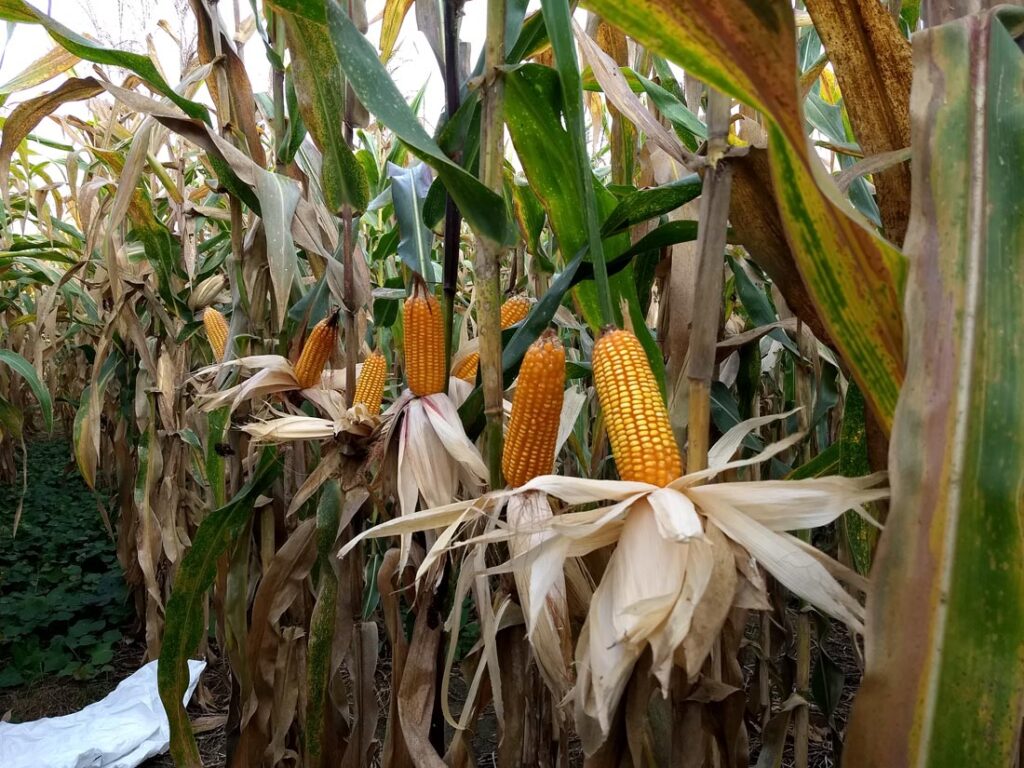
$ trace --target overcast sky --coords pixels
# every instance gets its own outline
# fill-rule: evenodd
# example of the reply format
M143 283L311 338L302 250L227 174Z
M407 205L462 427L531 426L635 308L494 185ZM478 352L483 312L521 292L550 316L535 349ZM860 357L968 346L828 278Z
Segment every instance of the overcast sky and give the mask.
M177 82L180 69L178 44L157 24L162 20L177 34L181 33L182 15L191 16L187 0L31 0L34 4L74 31L91 36L108 46L130 48L140 53L147 53L147 34L151 37L164 72L172 85ZM388 64L388 68L403 94L410 99L426 84L424 118L432 126L443 106L443 78L425 38L417 31L414 14L410 11L403 26L395 53ZM0 83L4 83L55 45L39 25L16 24L4 46L0 68ZM479 53L484 39L486 0L469 0L465 6L460 38L472 45L472 62ZM245 46L243 53L254 91L269 90L269 65L258 37L254 35ZM367 0L367 13L372 22L367 35L376 47L381 26L379 19L385 0ZM5 115L14 104L54 87L60 81L54 80L39 88L13 94L1 110ZM232 2L226 0L217 4L228 28L234 29ZM84 104L68 105L62 112L85 115L88 111ZM84 62L76 66L75 73L88 76L92 65ZM243 18L251 14L250 2L239 0Z

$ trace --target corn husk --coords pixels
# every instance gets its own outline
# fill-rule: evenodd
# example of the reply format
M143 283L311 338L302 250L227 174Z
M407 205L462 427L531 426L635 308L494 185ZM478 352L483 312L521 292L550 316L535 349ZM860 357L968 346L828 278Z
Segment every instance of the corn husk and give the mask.
M592 754L607 736L615 712L637 660L648 646L652 653L652 672L665 692L674 664L682 664L690 675L697 675L732 604L765 609L768 604L760 566L796 595L859 632L863 632L864 608L840 583L863 589L863 579L785 531L826 526L849 509L869 519L863 505L887 497L883 472L863 478L828 477L799 480L704 484L721 471L762 462L795 444L801 436L795 434L768 446L752 459L732 459L748 432L789 414L751 419L728 431L709 452L709 469L682 476L664 489L643 483L548 476L537 477L519 489L488 494L482 498L442 505L377 526L346 545L342 555L364 538L444 529L419 569L418 578L445 553L506 542L511 557L481 575L514 574L538 663L558 685L558 636L540 629L560 615L564 599L566 564L597 549L617 545L594 593L575 651L576 684L573 694L577 728L587 752ZM517 500L516 513L502 522L497 515L513 497L520 498L553 496L572 506L599 504L596 508L550 516ZM487 519L485 532L458 539L470 520Z
M236 368L246 378L237 384L218 391L203 392L197 396L196 401L202 411L211 411L227 405L232 414L242 402L264 402L270 395L298 390L303 396L332 419L345 410L344 405L345 371L324 370L319 385L302 390L297 381L292 363L286 358L276 355L258 355L244 357L205 367L193 374L191 382L207 386L223 368ZM362 368L359 363L357 372Z

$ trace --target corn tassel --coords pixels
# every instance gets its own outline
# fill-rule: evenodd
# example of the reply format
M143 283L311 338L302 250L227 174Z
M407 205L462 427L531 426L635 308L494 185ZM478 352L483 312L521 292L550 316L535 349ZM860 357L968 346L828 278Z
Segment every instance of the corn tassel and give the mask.
M619 474L623 480L642 482L663 487L683 474L682 463L664 402L644 350L639 341L630 331L611 330L605 332L594 346L592 362L594 381Z
M404 346L406 377L409 388L415 396L424 396L445 391L445 352L443 319L439 302L429 291L421 279L417 277L412 294L404 303Z
M528 349L522 361L508 428L505 438L502 461L502 469L506 482L513 487L522 486L534 477L552 472L564 394L565 376L565 352L555 333L548 330Z
M500 320L502 331L522 321L527 316L532 305L528 297L520 295L507 299L502 305L500 311ZM453 371L453 375L469 383L474 383L477 377L479 361L479 352L473 352L466 356L456 367Z
M340 310L335 310L328 317L316 324L310 333L303 347L299 358L294 367L294 371L297 383L301 389L310 388L320 382L321 375L335 348L338 338L338 327Z
M386 378L387 368L386 360L382 354L374 351L364 362L358 378L353 400L353 404L362 404L366 406L371 415L377 415L380 411Z
M211 307L205 310L203 314L203 321L207 337L217 362L223 359L229 333L228 320L217 310Z

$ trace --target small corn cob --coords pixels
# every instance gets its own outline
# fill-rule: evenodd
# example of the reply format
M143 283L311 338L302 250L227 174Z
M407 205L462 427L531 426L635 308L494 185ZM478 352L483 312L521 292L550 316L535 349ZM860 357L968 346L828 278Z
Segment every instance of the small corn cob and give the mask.
M321 375L335 348L338 337L339 309L333 312L314 326L303 347L299 358L294 367L294 371L297 383L301 389L309 388L319 383Z
M217 361L223 360L229 332L228 324L224 316L217 310L211 307L205 310L203 314L203 321L208 339Z
M474 383L476 378L479 364L479 352L472 352L460 361L455 367L452 372L455 377L470 383Z
M502 461L502 469L507 483L513 487L520 487L538 475L551 473L554 465L556 443L564 394L565 372L565 352L555 333L547 330L527 351L522 361L508 428L505 438Z
M445 391L445 352L443 319L439 302L430 292L421 279L416 277L412 295L404 302L404 346L406 377L409 388L415 396L424 396Z
M377 415L380 411L387 370L386 360L382 354L374 351L364 362L358 378L353 400L353 404L364 404L372 415Z
M527 316L532 305L528 297L520 295L511 297L502 304L500 311L500 321L501 329L504 330L521 321ZM458 364L453 372L453 376L473 384L477 376L479 361L479 353L473 352L468 355Z
M510 297L504 302L500 309L500 325L503 330L508 328L526 318L532 306L530 299L526 296L520 295Z
M619 474L623 480L643 482L663 487L683 474L682 463L664 402L642 346L631 332L623 330L605 331L594 346L592 364L595 384Z

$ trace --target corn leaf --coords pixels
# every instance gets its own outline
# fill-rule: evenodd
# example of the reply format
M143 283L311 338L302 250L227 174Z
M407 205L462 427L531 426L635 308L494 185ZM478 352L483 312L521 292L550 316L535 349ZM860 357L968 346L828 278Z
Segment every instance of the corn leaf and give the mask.
M210 513L196 532L191 549L185 554L175 578L174 588L167 605L165 629L158 668L159 693L170 723L170 750L176 765L185 768L203 768L189 718L181 702L189 680L187 660L197 648L206 630L203 614L206 592L213 584L216 575L217 561L235 539L251 513L256 498L268 488L281 471L281 465L273 448L266 448L252 477L228 504Z
M21 355L11 350L0 349L0 363L6 366L23 379L32 391L40 406L46 428L48 431L52 430L53 422L53 415L52 400L49 392L40 379L32 365Z
M338 4L318 2L314 0L271 0L271 5L319 23L326 23L343 74L362 105L387 127L419 157L433 167L470 226L477 232L493 241L508 244L514 241L515 231L502 197L486 187L471 174L450 159L424 129L388 74L372 45Z
M605 256L600 234L600 205L587 149L587 138L584 124L582 83L576 56L571 14L568 0L541 0L542 13L554 55L560 93L561 109L565 127L564 134L569 140L565 143L570 151L567 157L572 175L565 178L574 178L576 182L574 202L581 216L581 234L585 234L590 251L590 259L595 265L596 281L592 323L596 320L599 326L614 320L621 326L621 318L616 318L615 308L617 304L612 298L603 263ZM522 153L523 143L517 144L517 152ZM569 247L567 252L574 252L577 248ZM660 363L660 349L657 355Z
M385 63L390 59L403 22L408 11L413 4L413 0L386 0L382 15L382 21L379 45L381 61Z
M968 766L1017 764L1024 702L1024 535L1021 515L1024 353L1017 331L1024 323L1024 275L1019 266L1024 247L1024 108L1024 56L1019 46L1024 10L1007 6L915 33L912 99L913 197L906 247L910 268L906 306L909 336L907 377L889 448L893 475L891 509L872 574L868 611L865 678L854 708L845 757L850 766Z
M367 177L344 137L341 117L344 113L345 81L337 61L332 42L325 26L298 15L283 12L292 60L291 74L294 81L300 115L310 134L323 156L322 185L325 201L330 210L338 212L346 202L359 211L365 210L369 196Z
M34 61L13 77L0 86L0 105L12 93L39 85L68 70L80 61L79 57L58 46Z
M531 186L547 212L550 225L558 240L563 258L590 246L586 207L579 202L587 198L581 187L589 187L595 199L598 220L609 217L617 207L615 196L595 180L588 163L585 182L579 181L570 133L562 125L559 80L550 68L526 63L506 73L506 120L512 140ZM644 346L656 376L663 387L664 366L661 352L646 325L646 319L640 305L632 265L626 265L609 282L615 323L622 325L621 305L625 301L636 334ZM587 321L596 333L603 324L595 284L579 285L576 295ZM608 239L599 257L611 261L629 248L629 235L623 232ZM634 199L626 209L639 215L649 198L642 196ZM687 184L671 190L680 195L679 199L692 195L694 190ZM615 225L623 225L633 215L619 210Z
M424 225L423 218L423 207L430 184L430 174L427 165L419 164L411 168L402 168L389 162L387 173L391 180L391 194L400 233L398 253L406 264L430 283L438 283L439 273L432 259L433 232Z
M840 451L838 473L847 477L859 477L869 474L871 470L868 455L864 397L855 384L851 383L848 389L844 405L842 427L838 444ZM859 515L848 511L841 520L841 529L855 570L863 575L868 575L879 534L877 529Z
M168 84L150 58L141 54L105 48L67 28L46 14L34 8L22 0L4 0L0 5L0 19L17 22L39 23L45 28L52 38L70 53L86 61L127 69L140 76L154 89L168 98L191 117L210 123L210 117L207 108L180 95Z
M785 231L801 274L833 340L844 357L884 428L889 430L903 374L902 316L900 308L904 263L898 251L872 231L825 176L818 160L808 149L797 88L797 69L793 11L788 1L776 0L754 3L736 0L707 3L696 0L638 0L626 4L611 0L592 0L589 7L652 51L670 59L706 83L765 113L772 122L767 126L773 179Z
M832 64L857 140L868 156L909 147L909 101L912 70L910 43L903 36L887 8L872 0L810 0L806 4ZM880 210L885 232L892 242L903 243L909 212L911 186L909 164L901 163L874 175ZM859 34L851 35L849 30L858 30Z
M2 137L0 141L0 187L3 191L3 196L6 201L10 193L8 182L11 158L17 147L44 118L66 102L88 99L100 93L104 90L94 78L77 79L73 78L66 81L52 91L21 103L11 112L4 123Z

